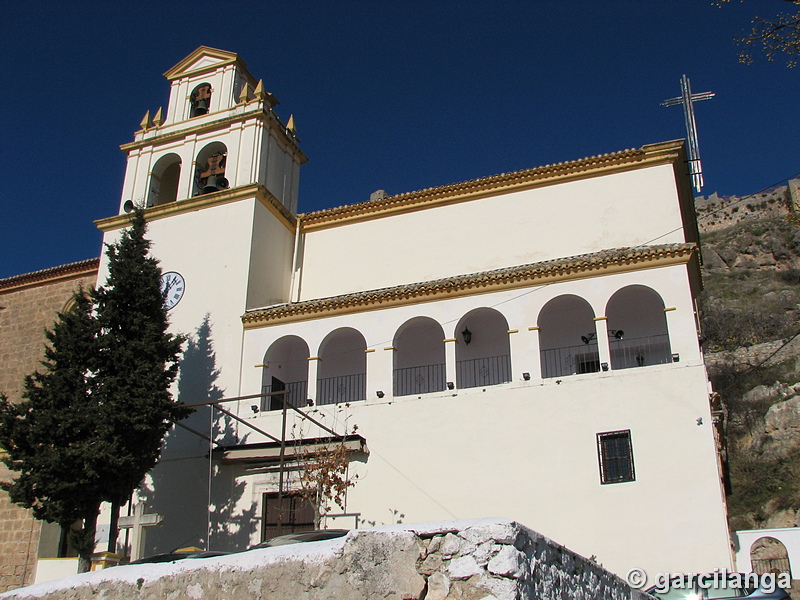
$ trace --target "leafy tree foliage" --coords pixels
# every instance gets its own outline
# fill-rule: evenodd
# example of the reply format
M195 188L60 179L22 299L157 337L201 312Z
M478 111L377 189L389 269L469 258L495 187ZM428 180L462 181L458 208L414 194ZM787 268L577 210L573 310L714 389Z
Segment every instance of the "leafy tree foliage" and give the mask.
M157 260L149 255L150 242L145 239L146 224L142 211L136 211L130 225L118 242L107 249L109 275L106 284L88 297L83 291L76 295L74 308L60 315L52 332L48 332L43 374L38 372L26 378L23 403L13 404L3 397L0 403L0 445L7 450L6 464L20 475L12 482L2 484L14 502L34 510L35 517L73 528L72 538L86 569L93 546L96 519L101 501L111 501L116 510L128 498L160 457L162 441L172 422L188 415L190 410L174 402L169 389L176 376L183 338L167 332L168 325ZM83 525L75 530L75 521Z
M777 55L784 54L789 56L788 66L793 67L797 64L796 56L800 56L800 10L780 13L772 17L766 17L756 16L751 23L751 31L741 37L733 38L743 46L740 56L740 61L750 65L753 61L753 48L760 45L768 61L773 61ZM800 0L782 0L783 2L800 6ZM718 6L731 0L717 0Z
M49 343L45 347L44 373L37 372L25 378L24 402L13 404L4 396L0 399L0 444L7 452L2 461L20 475L13 481L0 484L9 494L12 501L33 511L36 518L57 523L67 530L76 522L82 523L82 527L70 530L72 544L79 552L86 568L94 543L95 524L103 496L102 464L111 449L107 440L98 434L103 430L102 415L98 408L98 382L94 374L97 368L97 335L100 327L92 315L92 303L82 290L75 295L72 308L60 314L52 330L45 333Z
M349 468L350 460L346 443L349 436L355 436L358 430L358 425L347 426L349 415L342 418L345 424L345 434L338 438L331 437L318 440L317 449L309 453L302 447L305 436L302 424L295 423L292 427L292 435L295 442L297 454L303 456L298 470L295 493L313 507L314 529L320 529L322 516L332 511L331 501L344 511L347 489L355 485L358 476L350 474ZM325 413L315 409L308 413L320 419L325 418ZM340 414L349 408L349 402L342 407L337 407Z

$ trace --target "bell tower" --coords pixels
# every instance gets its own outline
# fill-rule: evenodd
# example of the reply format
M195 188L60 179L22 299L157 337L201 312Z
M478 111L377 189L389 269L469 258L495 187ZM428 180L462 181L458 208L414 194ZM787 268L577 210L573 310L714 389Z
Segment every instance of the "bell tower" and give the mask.
M292 119L285 125L273 110L279 101L247 71L244 61L235 53L201 46L164 74L171 85L167 110L147 111L132 141L121 146L128 158L118 215L96 221L107 244L116 240L129 221L128 214L135 207L145 207L151 249L167 278L163 284L176 290L167 306L174 331L190 335L208 321L220 365L220 386L232 390L237 386L242 334L241 316L247 309L288 301L295 238L300 166L308 160L300 150ZM103 256L97 281L102 283L108 274Z
M160 107L151 118L150 110L145 115L133 141L120 147L129 155L119 212L130 211L134 205L151 207L251 184L260 184L292 214L296 214L300 165L307 159L300 151L291 118L288 126L282 123L272 109L279 103L273 95L265 91L263 81L256 81L237 54L202 46L164 74L171 86L166 115Z

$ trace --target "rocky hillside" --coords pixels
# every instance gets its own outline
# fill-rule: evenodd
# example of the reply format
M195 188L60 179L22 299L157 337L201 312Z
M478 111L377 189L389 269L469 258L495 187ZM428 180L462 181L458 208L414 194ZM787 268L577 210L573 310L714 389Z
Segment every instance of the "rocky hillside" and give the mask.
M732 350L736 348L783 338L794 333L799 316L800 292L800 228L786 219L774 217L743 221L731 227L703 235L702 252L704 265L703 328L707 342L706 351Z
M786 186L773 191L760 201L720 199L716 202L697 202L702 231L705 290L702 299L703 336L710 377L721 399L729 491L729 511L731 530L800 525L800 226L793 210L792 195Z

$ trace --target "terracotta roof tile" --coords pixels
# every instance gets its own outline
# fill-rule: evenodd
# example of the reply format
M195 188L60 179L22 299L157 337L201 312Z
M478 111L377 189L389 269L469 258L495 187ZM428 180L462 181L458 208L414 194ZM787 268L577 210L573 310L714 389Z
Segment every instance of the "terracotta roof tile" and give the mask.
M85 274L93 270L96 271L99 266L99 258L92 258L84 260L48 268L28 273L13 276L8 278L0 279L0 290L19 287L45 281L69 276Z
M683 140L647 145L639 149L630 149L506 173L404 193L377 199L307 213L300 215L303 225L309 227L343 219L405 208L433 200L439 201L462 196L487 192L502 193L503 188L512 188L591 174L615 168L634 168L639 164L651 161L673 161L683 148Z
M685 258L687 262L698 247L693 242L610 249L586 254L427 281L273 306L244 313L242 319L246 328L270 323L321 317L331 313L382 308L401 303L419 302L447 295L459 295L479 293L487 288L516 287L523 285L535 285L536 280L596 271L613 266L628 265L652 261L665 258Z

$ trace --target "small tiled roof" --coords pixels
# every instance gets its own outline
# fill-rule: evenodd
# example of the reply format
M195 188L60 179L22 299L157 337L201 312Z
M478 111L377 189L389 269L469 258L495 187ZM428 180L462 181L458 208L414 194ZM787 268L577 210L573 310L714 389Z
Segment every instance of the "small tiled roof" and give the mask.
M390 287L292 303L287 303L247 312L242 317L245 327L255 327L272 323L316 318L335 313L384 308L401 303L410 303L436 299L446 296L471 294L511 287L520 287L536 284L537 280L558 278L565 279L578 275L584 277L592 275L592 271L638 264L637 268L642 268L641 263L652 262L665 259L682 259L687 262L698 247L693 243L668 244L610 249L597 252L428 281Z
M84 274L98 270L100 258L92 258L84 260L48 268L28 273L13 276L8 278L0 279L0 290L24 286L42 282L49 280Z

